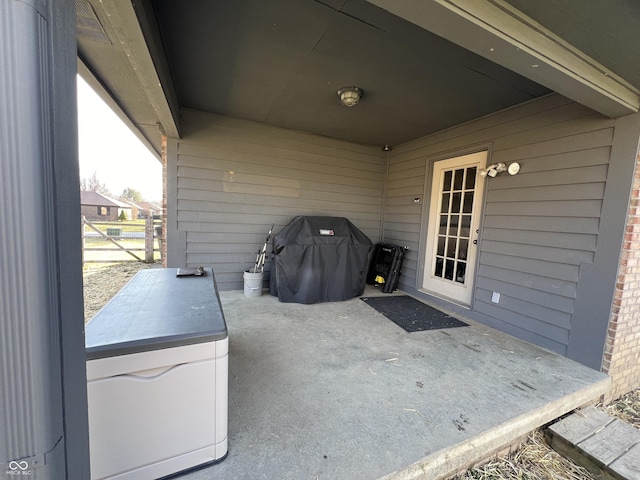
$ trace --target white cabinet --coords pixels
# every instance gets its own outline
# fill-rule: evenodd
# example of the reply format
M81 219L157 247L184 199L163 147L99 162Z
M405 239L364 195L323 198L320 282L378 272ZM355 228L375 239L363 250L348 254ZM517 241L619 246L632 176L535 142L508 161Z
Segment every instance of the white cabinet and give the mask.
M139 272L86 327L91 479L153 479L219 461L227 455L228 367L228 336L214 281L213 272L208 268L206 277L175 277L176 269L156 269Z

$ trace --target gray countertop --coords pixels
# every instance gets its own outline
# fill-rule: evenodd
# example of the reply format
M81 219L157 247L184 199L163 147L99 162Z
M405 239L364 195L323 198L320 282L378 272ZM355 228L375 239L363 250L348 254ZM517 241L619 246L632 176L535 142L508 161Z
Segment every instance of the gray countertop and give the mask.
M206 275L177 277L178 268L144 270L137 273L86 326L85 342L88 360L219 340L227 337L227 329L216 286L212 268L205 268Z

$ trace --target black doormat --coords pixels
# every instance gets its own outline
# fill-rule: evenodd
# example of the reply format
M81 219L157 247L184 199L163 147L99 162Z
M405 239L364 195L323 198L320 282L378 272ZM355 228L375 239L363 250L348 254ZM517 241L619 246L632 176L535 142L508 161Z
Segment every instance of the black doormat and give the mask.
M377 296L375 297L362 297L361 299L389 319L408 332L412 332L439 329L467 326L469 325L419 301L409 296Z

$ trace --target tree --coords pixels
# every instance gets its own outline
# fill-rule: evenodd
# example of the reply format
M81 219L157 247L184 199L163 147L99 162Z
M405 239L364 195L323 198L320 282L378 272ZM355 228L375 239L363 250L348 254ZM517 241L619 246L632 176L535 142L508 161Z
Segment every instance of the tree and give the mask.
M140 192L132 188L128 187L126 188L125 188L120 196L120 199L130 200L134 202L138 202L143 201L143 198Z
M125 221L127 220L127 216L124 210L122 210L118 218L121 221Z
M101 182L100 181L97 176L97 172L94 171L91 177L89 178L82 177L80 181L80 187L82 191L91 191L109 196L111 196L111 193L106 185Z

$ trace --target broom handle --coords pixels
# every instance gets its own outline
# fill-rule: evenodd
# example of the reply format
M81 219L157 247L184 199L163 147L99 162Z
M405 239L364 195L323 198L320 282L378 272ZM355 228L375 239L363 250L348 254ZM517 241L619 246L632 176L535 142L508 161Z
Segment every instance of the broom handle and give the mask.
M258 259L256 263L256 272L258 267L259 268L263 271L264 271L264 265L266 258L266 251L268 243L271 237L272 231L275 225L276 224L272 224L272 226L269 231L262 249L259 253Z

